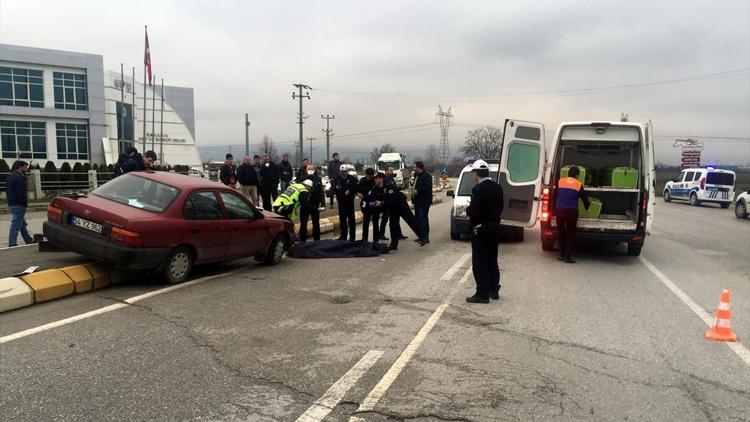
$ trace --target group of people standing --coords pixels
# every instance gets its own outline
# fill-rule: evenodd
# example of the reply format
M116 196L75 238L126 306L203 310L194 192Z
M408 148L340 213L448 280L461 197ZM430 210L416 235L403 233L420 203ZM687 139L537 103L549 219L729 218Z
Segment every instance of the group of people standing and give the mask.
M278 197L281 189L282 193L291 183L293 176L293 170L287 155L283 155L282 163L276 164L272 155L258 156L245 156L241 164L236 167L233 154L226 154L226 159L219 172L219 178L222 183L228 186L239 189L253 204L266 210L272 210L273 203Z

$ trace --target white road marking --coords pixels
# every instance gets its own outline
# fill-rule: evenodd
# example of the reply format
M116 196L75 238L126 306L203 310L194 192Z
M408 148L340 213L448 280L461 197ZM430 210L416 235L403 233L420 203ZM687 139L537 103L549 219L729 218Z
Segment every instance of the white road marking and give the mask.
M471 254L467 253L460 258L446 273L444 273L440 280L447 281L453 278L455 274L465 263L471 256Z
M714 319L663 273L644 257L640 255L641 262L664 284L679 298L699 317L710 327L714 325ZM750 352L741 342L723 342L733 351L750 367Z
M469 277L472 273L472 269L470 266L458 283L449 294L444 301L434 312L386 373L363 401L355 413L372 411L374 408L416 353L429 333L434 327L448 306L450 301L460 287ZM358 422L363 420L356 416L351 416L348 422ZM464 263L466 259L464 255L459 261ZM448 271L454 270L452 266Z
M8 250L13 249L29 247L34 246L38 246L37 242L32 244L27 244L19 245L11 247L8 246L4 247L0 247L0 251Z
M327 390L325 394L319 399L302 415L295 421L299 422L314 422L321 421L336 407L346 394L356 383L382 356L385 352L372 350L365 354L355 365Z
M0 344L5 343L72 323L126 307L131 304L159 295L208 281L212 279L232 275L240 270L237 270L226 273L209 276L183 283L150 292L129 298L124 300L125 303L118 303L110 305L81 314L39 326L12 334L6 336L0 337Z

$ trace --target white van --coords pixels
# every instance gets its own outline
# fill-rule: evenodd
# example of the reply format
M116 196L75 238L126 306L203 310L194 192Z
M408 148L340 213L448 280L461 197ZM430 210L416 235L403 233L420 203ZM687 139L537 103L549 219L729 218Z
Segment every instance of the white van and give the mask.
M663 198L665 202L669 202L674 199L688 200L691 205L697 206L704 202L709 203L717 203L723 208L728 208L734 199L734 195L736 175L733 171L719 169L710 166L703 168L697 168L685 169L674 179L666 183L663 193Z
M447 196L453 197L453 205L451 211L451 229L450 231L451 239L456 240L460 239L462 235L471 236L472 230L469 220L463 207L469 204L472 190L477 183L471 170L471 163L465 167L463 168L459 176L456 189L447 191ZM498 175L499 161L486 160L490 167L490 179L497 180Z
M586 212L579 203L579 216L576 238L628 244L627 253L632 256L639 256L646 237L650 233L655 205L655 181L652 125L629 122L562 122L550 146L540 214L542 245L543 250L553 250L557 234L553 193L559 179L567 176L567 169L571 166L577 166L581 171L580 179L592 202L590 209Z

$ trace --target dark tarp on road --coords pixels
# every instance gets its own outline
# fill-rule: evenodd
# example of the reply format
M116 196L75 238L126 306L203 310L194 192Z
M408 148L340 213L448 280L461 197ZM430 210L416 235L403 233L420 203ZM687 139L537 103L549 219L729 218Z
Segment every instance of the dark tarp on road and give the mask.
M345 258L368 257L375 257L388 252L385 245L377 245L367 242L352 242L340 240L320 240L322 241L305 242L297 243L293 248L289 256L293 258L311 259L320 258Z

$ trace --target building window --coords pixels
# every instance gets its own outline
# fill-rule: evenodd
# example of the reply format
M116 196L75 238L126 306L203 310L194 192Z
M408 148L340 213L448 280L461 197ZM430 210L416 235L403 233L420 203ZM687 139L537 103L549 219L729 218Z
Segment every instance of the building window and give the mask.
M86 75L80 74L57 72L53 72L54 98L56 109L83 110L87 110Z
M9 120L0 120L0 149L2 158L6 159L47 159L46 131L44 122L15 121Z
M89 156L88 151L88 128L86 124L56 123L57 154L57 158L63 160L67 159L74 160L88 160Z
M43 72L39 70L5 67L0 67L0 105L31 107L44 108L43 80Z

